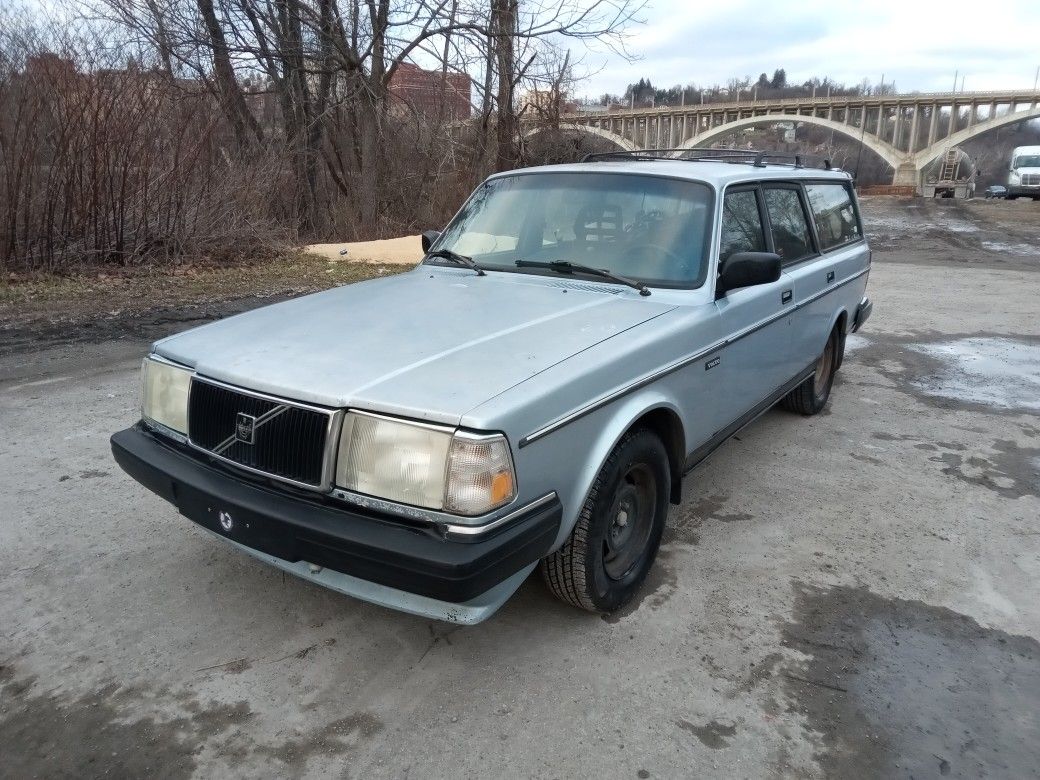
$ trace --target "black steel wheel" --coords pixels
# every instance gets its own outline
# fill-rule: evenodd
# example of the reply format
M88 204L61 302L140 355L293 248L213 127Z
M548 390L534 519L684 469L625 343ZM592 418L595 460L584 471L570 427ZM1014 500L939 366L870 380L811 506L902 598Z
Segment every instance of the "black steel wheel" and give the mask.
M561 600L586 610L603 613L615 611L629 601L645 578L656 556L667 515L671 483L668 456L658 435L647 429L638 429L625 435L602 466L571 534L563 546L542 561L541 570L547 586Z
M781 400L781 405L786 409L808 416L818 414L826 406L833 384L833 379L839 359L838 350L842 339L836 327L831 333L817 362L813 374Z

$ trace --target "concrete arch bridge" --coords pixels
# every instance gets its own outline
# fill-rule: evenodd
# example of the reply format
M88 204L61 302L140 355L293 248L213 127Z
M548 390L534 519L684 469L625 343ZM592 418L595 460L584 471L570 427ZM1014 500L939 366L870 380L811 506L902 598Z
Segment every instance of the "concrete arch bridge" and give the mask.
M922 173L948 149L998 127L1040 117L1040 91L969 92L895 95L817 97L723 103L617 111L608 113L578 113L561 117L560 129L586 133L606 139L625 150L679 149L705 147L727 133L750 126L788 122L808 124L832 130L862 143L893 168L893 185L921 187ZM526 127L524 137L531 137L548 129L542 125Z

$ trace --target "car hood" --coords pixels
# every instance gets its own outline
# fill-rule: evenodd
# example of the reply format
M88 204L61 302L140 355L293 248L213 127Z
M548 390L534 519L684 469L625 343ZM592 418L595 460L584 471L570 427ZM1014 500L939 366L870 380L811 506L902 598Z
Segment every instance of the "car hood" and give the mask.
M1019 176L1026 175L1033 175L1040 174L1040 167L1022 167L1016 168L1013 172Z
M161 356L194 368L201 375L269 394L332 407L357 407L456 425L467 411L578 353L674 308L625 288L539 276L492 272L484 276L439 267L421 266L412 272L342 287L250 311L158 341L153 350Z

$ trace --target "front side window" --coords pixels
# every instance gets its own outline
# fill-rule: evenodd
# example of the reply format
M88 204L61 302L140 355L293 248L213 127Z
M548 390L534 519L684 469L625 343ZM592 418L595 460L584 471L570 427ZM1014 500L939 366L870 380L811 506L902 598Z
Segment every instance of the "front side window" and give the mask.
M696 182L641 175L590 172L521 174L489 180L479 188L448 227L435 248L448 249L469 256L488 270L518 271L515 261L568 261L610 271L652 285L670 287L697 287L703 282L712 197L709 186Z
M754 251L759 252L766 249L764 232L755 190L728 192L724 198L721 230L720 253L720 263L736 252Z
M809 204L817 228L817 232L822 251L861 239L861 230L848 187L841 183L806 183L805 189Z
M795 262L811 254L813 250L808 227L798 190L791 188L766 188L763 193L770 223L774 249L785 264Z

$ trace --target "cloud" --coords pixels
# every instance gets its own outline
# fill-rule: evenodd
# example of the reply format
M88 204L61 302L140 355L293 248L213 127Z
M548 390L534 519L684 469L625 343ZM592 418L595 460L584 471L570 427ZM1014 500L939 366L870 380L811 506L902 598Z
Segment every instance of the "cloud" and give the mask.
M978 2L919 0L810 0L775 2L743 0L708 7L685 0L656 0L644 14L647 25L631 29L628 46L640 60L631 64L592 45L582 61L593 74L577 90L579 94L622 93L628 83L645 76L658 86L693 83L701 85L725 84L729 80L785 68L792 82L827 76L846 83L879 82L882 76L903 91L945 91L952 88L955 72L964 77L967 90L1031 88L1040 58L1036 35L1040 30L1040 3L1017 0L990 0L981 6Z

